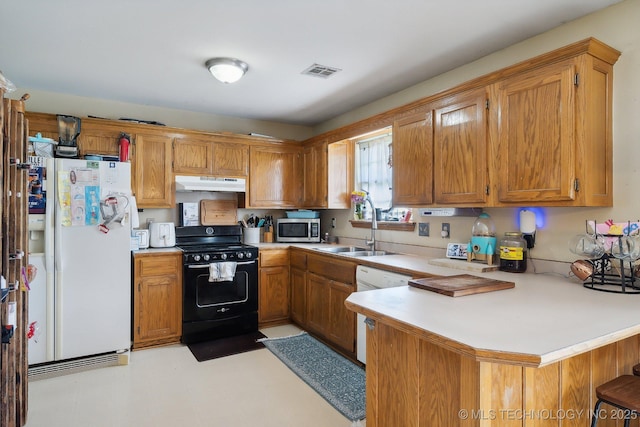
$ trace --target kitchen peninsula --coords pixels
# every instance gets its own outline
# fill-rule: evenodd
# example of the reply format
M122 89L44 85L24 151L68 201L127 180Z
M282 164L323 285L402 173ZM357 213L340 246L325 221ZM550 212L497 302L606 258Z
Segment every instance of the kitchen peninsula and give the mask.
M595 387L623 373L631 373L632 366L640 361L640 318L638 314L638 296L605 293L587 289L580 284L559 276L494 272L481 276L516 282L513 289L459 297L451 297L408 286L350 294L345 304L351 310L365 315L374 322L367 335L367 427L402 426L588 426L595 398ZM615 426L614 420L601 420L598 425Z

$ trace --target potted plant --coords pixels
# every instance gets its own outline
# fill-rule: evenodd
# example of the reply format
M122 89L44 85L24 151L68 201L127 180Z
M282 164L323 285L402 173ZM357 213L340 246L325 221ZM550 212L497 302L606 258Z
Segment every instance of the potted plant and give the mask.
M353 191L351 195L351 199L355 206L354 217L355 220L361 220L364 218L363 211L363 206L366 197L366 193L361 191Z

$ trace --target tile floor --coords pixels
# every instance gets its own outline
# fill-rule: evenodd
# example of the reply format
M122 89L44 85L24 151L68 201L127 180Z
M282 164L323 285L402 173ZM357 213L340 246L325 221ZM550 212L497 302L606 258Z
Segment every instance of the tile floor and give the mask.
M301 380L266 348L254 351L198 363L187 347L182 345L164 347L131 352L129 365L103 368L29 382L29 409L26 427L254 427L350 427L351 423ZM299 333L299 329L291 324L261 330L269 338Z

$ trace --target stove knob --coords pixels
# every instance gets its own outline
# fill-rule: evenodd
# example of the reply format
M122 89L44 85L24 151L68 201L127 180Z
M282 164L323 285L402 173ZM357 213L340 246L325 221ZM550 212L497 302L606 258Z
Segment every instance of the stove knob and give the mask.
M252 253L248 251L245 253L246 258L252 258Z
M226 253L222 253L220 257L222 260L226 260L227 259L227 255Z
M198 261L200 261L201 257L199 254L195 254L197 255L193 255L193 260L197 262Z
M204 261L208 261L210 259L210 255L209 254L205 254L204 256L203 254L203 259Z
M237 254L237 258L239 259L243 259L244 258L244 254L242 252L238 252Z

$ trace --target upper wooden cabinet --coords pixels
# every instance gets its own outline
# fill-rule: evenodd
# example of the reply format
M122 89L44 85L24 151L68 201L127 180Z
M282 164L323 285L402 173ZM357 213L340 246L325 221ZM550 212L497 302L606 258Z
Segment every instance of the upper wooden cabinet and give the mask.
M394 121L392 132L393 141L392 148L393 174L392 178L393 186L392 194L394 206L418 206L433 203L433 115L431 111L419 113Z
M497 176L498 200L504 202L527 202L531 200L550 201L569 201L575 199L574 181L575 177L575 148L576 125L575 121L576 107L574 77L577 73L574 61L570 60L506 79L495 86L496 105L501 122L497 128L497 145L496 152L500 159L496 166L500 165Z
M80 158L87 154L110 155L119 156L119 140L122 133L126 133L125 128L121 128L101 125L93 121L82 120L81 132L78 138L78 145Z
M151 133L147 134L140 133L133 136L134 140L132 159L132 188L139 208L174 208L173 174L171 172L171 158L173 138L162 134Z
M613 206L612 141L612 96L613 66L621 53L595 39L589 38L475 79L445 91L315 138L329 138L333 135L361 134L375 126L380 128L393 123L393 203L397 206L449 205L491 207L527 205L532 206Z
M327 169L328 145L326 141L320 143L304 147L303 152L303 159L304 181L303 185L304 201L304 206L311 208L322 208L327 206L328 187L327 186Z
M492 88L492 97L497 107L494 113L496 140L496 205L533 202L538 205L565 206L611 206L613 202L612 191L612 137L611 133L612 65L587 54L519 74L496 83Z
M214 158L213 171L214 175L238 177L247 177L249 165L249 145L238 143L230 143L216 142L214 145Z
M326 176L327 180L327 208L334 209L347 209L351 208L351 194L354 184L354 146L353 142L349 140L328 144L327 172Z
M249 207L256 208L295 208L302 205L303 183L303 166L301 149L296 145L274 145L256 146L251 146L250 151Z
M248 144L217 142L210 138L186 136L176 138L173 144L173 172L177 174L185 174L209 176L244 177L248 176L249 150Z
M436 204L476 205L486 203L488 191L487 138L487 93L483 88L469 93L463 93L447 99L434 109L433 143L434 147L433 163L434 179L434 199Z
M349 139L329 144L325 140L303 148L304 176L304 206L308 208L320 208L345 209L351 207L350 195L353 185L353 173L354 167L353 144Z
M212 175L213 171L214 149L213 142L206 140L202 140L188 137L176 138L173 142L173 172L177 174Z

